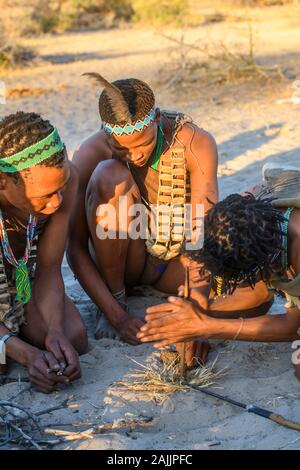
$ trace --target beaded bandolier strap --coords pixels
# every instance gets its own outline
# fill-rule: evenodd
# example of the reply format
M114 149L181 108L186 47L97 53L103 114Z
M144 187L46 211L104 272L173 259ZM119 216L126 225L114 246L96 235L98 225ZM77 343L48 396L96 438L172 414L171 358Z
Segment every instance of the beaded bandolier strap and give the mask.
M160 206L156 223L156 239L147 239L146 243L147 251L152 255L162 260L167 261L179 255L184 243L184 231L185 225L184 212L185 204L190 201L190 186L186 166L185 146L178 140L177 135L185 123L193 123L191 118L180 113L163 111L162 114L170 121L175 121L172 141L168 150L161 155L158 166L159 176L159 183L157 201L157 205Z

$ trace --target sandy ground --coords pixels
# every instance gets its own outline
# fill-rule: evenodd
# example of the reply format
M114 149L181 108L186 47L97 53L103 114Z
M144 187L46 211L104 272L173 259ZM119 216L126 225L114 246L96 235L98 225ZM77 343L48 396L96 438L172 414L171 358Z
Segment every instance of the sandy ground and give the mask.
M288 72L289 80L271 82L266 87L255 81L237 85L193 89L188 93L172 92L159 85L159 68L169 60L172 45L155 31L134 29L74 34L39 39L37 46L43 60L34 67L9 73L2 77L10 90L20 85L30 89L30 96L12 97L5 106L0 106L0 116L21 110L40 112L57 125L71 155L81 140L98 128L97 100L98 90L79 75L87 71L98 71L111 80L123 77L134 76L146 79L155 88L160 106L186 111L215 136L219 149L219 180L221 197L240 191L259 181L263 164L270 161L299 165L300 145L299 116L300 105L276 104L277 100L290 97L292 93L291 85L300 64L300 30L297 26L296 16L286 9L284 15L272 8L271 18L265 20L259 10L255 15L259 58L265 63L279 63ZM146 416L154 419L149 426L129 432L113 430L95 437L60 446L64 448L89 449L300 449L300 438L296 432L282 428L266 420L195 392L181 393L171 396L161 405L152 401L149 397L111 391L112 384L124 378L129 371L136 368L133 359L145 365L152 363L155 353L150 345L134 347L112 340L93 340L94 307L74 279L68 266L64 262L63 273L68 294L74 299L84 318L90 335L90 350L81 359L83 377L68 388L48 396L30 390L22 393L17 399L18 403L36 412L63 402L66 398L78 407L55 411L42 417L41 424L49 428L75 430L88 428L91 424L110 423L121 418L131 419ZM227 375L218 382L219 391L234 398L268 408L300 422L299 403L300 389L290 364L292 351L290 344L233 343L214 341L211 360L218 356L217 368L228 366ZM245 26L242 22L225 22L187 31L187 36L191 41L212 35L216 38L225 38L231 44L243 42ZM7 383L0 387L0 399L9 399L29 384ZM140 311L158 299L141 297L130 299L130 310ZM19 376L26 378L26 371L14 365L9 373L10 380ZM277 300L272 310L275 314L283 309L283 301ZM31 43L37 45L37 40L27 40Z

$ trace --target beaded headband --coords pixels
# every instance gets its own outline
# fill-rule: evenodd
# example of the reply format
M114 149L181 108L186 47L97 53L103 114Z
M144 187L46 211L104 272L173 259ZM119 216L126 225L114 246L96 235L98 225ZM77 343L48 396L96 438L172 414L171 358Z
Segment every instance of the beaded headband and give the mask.
M37 165L54 155L56 153L62 150L65 146L61 140L61 139L56 128L47 137L17 153L6 158L2 158L0 155L0 171L8 173L12 173L20 171Z
M132 124L128 123L123 126L117 125L112 125L106 122L102 122L102 127L105 131L106 132L110 134L114 134L118 136L127 135L131 135L134 131L141 132L145 129L144 128L149 126L152 121L153 123L155 116L155 107L153 107L151 111L143 120L139 120L134 124Z

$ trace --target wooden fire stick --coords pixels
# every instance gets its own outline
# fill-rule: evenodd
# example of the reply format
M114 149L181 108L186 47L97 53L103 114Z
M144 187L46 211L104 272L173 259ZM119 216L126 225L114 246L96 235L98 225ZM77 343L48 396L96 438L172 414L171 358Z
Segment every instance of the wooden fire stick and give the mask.
M180 377L181 381L185 381L186 371L186 343L184 342L183 341L182 345L180 357ZM190 292L189 279L189 268L187 265L185 268L185 274L184 295L184 299L189 299Z

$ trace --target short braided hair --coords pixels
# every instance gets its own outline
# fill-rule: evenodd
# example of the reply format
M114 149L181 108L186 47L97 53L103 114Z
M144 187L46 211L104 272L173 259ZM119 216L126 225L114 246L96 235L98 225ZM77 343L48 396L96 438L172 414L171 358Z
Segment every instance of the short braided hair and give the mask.
M256 199L252 194L248 193L244 196L233 194L216 204L210 209L205 217L204 226L204 246L199 252L190 252L192 257L203 263L206 270L210 272L213 279L218 277L222 278L226 292L232 292L240 281L246 281L253 287L259 271L263 279L267 279L271 273L270 266L270 261L278 255L282 248L282 233L280 224L284 219L283 214L272 206L271 200Z
M151 88L144 82L138 79L132 78L127 79L121 79L111 83L119 89L128 106L132 119L133 124L140 119L143 120L151 111L155 104L155 97ZM127 123L123 120L120 121L114 112L109 96L106 90L103 90L99 99L99 111L102 121L107 122L112 125L118 124L119 125L124 125Z
M0 155L3 159L21 151L50 135L54 129L48 120L44 120L41 116L35 113L26 113L21 111L3 118L0 122ZM39 164L39 165L49 167L63 167L66 157L66 152L64 147L63 149ZM19 176L19 172L11 174L7 173L10 176Z

